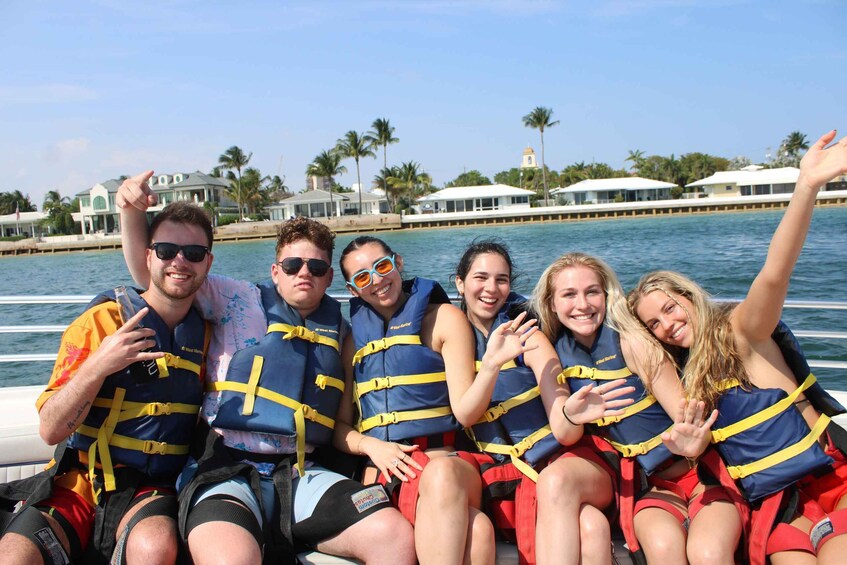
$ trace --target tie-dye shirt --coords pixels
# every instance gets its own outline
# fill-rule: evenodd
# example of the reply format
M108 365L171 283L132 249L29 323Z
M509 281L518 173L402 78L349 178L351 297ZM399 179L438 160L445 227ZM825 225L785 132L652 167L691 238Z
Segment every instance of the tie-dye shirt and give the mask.
M207 377L211 383L225 380L231 359L236 351L258 344L266 334L267 322L258 287L253 283L210 274L196 295L194 303L202 316L213 324L213 334L209 347L207 359ZM267 433L215 429L223 436L225 445L240 450L263 454L294 453L296 449L296 439ZM205 397L200 415L210 423L217 413L220 401L220 392L208 392ZM342 340L349 330L346 322L342 327ZM307 451L312 451L312 447L307 445Z

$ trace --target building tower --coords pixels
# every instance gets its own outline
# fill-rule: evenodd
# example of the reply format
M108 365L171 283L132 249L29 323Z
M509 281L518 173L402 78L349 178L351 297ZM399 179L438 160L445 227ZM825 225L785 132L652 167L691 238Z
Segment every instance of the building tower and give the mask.
M523 152L522 161L520 167L522 169L537 169L538 167L536 158L534 150L530 147L527 147Z

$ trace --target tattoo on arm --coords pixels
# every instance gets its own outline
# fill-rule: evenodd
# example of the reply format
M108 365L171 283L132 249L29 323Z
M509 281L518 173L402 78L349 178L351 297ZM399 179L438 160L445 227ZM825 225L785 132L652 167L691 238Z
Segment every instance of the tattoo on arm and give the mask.
M71 430L75 430L77 426L77 423L85 410L90 404L90 401L85 401L83 405L79 407L74 419L66 423L67 429Z

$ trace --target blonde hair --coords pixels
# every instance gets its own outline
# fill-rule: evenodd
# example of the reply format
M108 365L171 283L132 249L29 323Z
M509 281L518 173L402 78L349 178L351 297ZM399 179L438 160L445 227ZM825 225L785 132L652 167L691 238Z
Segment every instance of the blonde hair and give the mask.
M606 326L616 331L622 336L642 343L647 354L643 361L646 374L640 376L647 389L651 390L651 377L656 375L661 364L666 361L673 363L673 358L633 315L629 309L623 289L615 273L609 265L599 258L580 252L571 252L563 255L546 268L542 274L534 290L529 303L531 311L537 316L541 330L554 344L564 327L553 309L553 298L555 291L555 279L564 269L582 266L594 271L598 276L604 291L606 307L604 322Z
M710 294L692 280L679 273L668 271L656 271L644 275L636 286L629 294L627 300L630 311L637 317L636 310L641 299L651 293L658 290L676 302L685 312L692 325L692 343L688 353L688 359L683 368L683 383L689 397L704 401L709 411L713 410L721 393L721 382L735 377L744 387L750 387L750 381L738 352L729 317L736 304L719 304L712 301ZM681 295L693 305L693 311L689 312L677 300ZM665 344L661 344L672 354L678 357L684 350Z

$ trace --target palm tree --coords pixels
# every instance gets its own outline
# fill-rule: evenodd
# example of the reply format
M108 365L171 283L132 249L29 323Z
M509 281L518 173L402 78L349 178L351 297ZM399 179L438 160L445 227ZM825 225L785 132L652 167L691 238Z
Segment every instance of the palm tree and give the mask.
M319 177L325 177L330 179L330 216L333 212L333 208L332 189L335 183L334 178L335 175L346 173L347 169L339 163L341 163L342 157L335 150L324 150L314 158L313 162L307 166L306 173L307 175Z
M241 189L241 174L242 168L246 167L252 157L252 153L245 155L242 149L236 146L231 146L226 152L219 156L219 164L224 169L237 170L236 185L236 199L239 209L239 220L243 220L243 211Z
M551 121L553 110L549 108L539 106L535 108L528 114L523 117L522 119L524 126L539 130L541 139L541 149L542 171L544 194L545 208L548 204L549 195L546 175L545 160L544 133L545 128L549 128L559 124L559 120Z
M372 131L368 132L367 137L372 144L378 147L382 146L383 150L384 162L383 170L388 169L387 162L387 145L399 142L399 138L392 137L395 130L395 128L391 126L388 119L378 118L372 124ZM387 196L388 192L388 185L383 181L383 187Z
M0 193L0 215L13 214L17 211L22 212L36 211L36 207L32 203L28 195L23 195L20 190L15 190L13 191Z
M376 158L376 155L372 149L373 143L367 135L361 135L354 130L350 130L345 134L344 138L338 139L336 147L336 152L344 158L354 158L357 170L357 182L359 186L358 195L359 202L358 209L358 214L361 215L362 211L362 192L363 188L361 183L359 162L361 157L371 157Z
M645 158L644 156L644 152L640 150L629 150L629 154L625 161L632 161L632 166L631 170L638 170L639 167L643 162Z
M422 195L429 191L432 182L431 177L420 169L420 164L414 161L410 161L401 164L394 172L398 173L386 178L387 183L396 189L406 191L411 203L416 195Z
M392 177L400 177L400 169L396 165L391 167L382 169L381 174L375 175L374 178L374 183L379 186L385 186L386 196L390 198L391 202L391 209L393 213L397 204L397 200L399 196L399 188L391 184L388 180Z
M42 206L42 211L46 212L51 216L60 211L63 205L71 203L69 197L62 197L58 191L52 190L47 192L44 198Z

